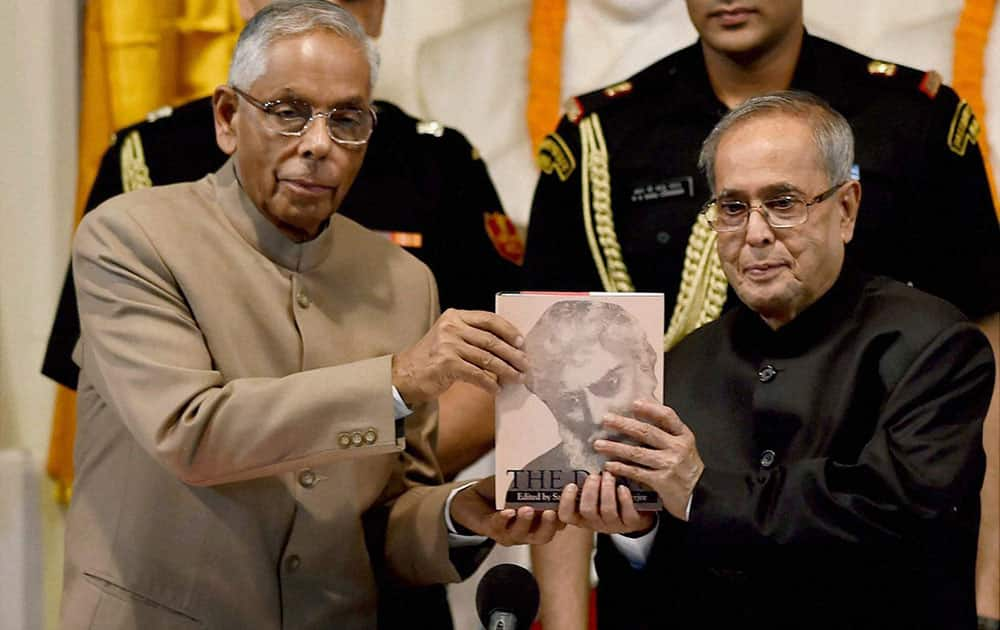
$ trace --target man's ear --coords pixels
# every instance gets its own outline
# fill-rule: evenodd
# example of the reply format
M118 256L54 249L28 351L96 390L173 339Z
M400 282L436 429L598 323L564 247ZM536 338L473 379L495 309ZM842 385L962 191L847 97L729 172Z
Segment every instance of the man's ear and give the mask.
M235 126L237 116L238 96L232 89L226 86L220 86L215 89L212 99L216 138L219 148L228 155L232 155L236 151L238 135Z
M837 197L841 217L840 222L842 241L846 244L852 240L861 198L861 184L856 180L852 180L843 186Z

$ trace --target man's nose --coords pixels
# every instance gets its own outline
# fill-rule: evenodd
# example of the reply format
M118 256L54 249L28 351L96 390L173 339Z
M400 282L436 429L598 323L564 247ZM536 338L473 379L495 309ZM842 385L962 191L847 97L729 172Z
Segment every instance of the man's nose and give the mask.
M768 244L774 241L774 233L773 229L767 221L764 214L764 210L754 207L749 212L747 219L746 234L745 238L747 243L753 246L759 246Z
M300 155L314 159L321 159L330 153L333 145L335 144L329 134L326 118L315 118L309 124L300 138L299 145L299 151Z

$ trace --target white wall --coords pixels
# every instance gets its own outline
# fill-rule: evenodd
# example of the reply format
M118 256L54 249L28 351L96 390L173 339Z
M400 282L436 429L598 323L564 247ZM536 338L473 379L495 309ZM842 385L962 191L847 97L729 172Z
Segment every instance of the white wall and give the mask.
M383 60L379 82L375 92L377 97L395 103L414 115L418 114L416 75L416 53L419 46L424 40L504 9L504 3L512 0L388 0L379 47Z
M76 130L78 103L78 12L75 0L15 0L2 3L0 16L0 84L3 88L3 105L0 109L0 308L0 448L27 449L39 470L43 467L48 441L54 386L38 372L67 260L76 171ZM61 577L62 513L53 501L51 488L46 481L39 490L43 520L43 532L30 532L45 553L44 592L47 611L56 611ZM55 616L49 613L47 627L54 628Z

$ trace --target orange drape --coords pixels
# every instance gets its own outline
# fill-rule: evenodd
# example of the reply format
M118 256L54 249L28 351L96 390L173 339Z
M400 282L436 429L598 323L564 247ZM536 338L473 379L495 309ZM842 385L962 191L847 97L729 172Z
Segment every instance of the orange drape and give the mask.
M560 103L563 41L567 7L566 0L534 0L529 24L531 39L528 74L528 100L526 108L526 118L533 151L537 151L544 137L555 129L560 116Z
M77 183L74 215L79 220L103 155L115 130L139 121L150 112L165 105L176 105L211 93L215 86L225 81L230 56L242 23L236 0L87 0L83 25L83 52ZM68 501L72 480L72 450L75 431L75 391L58 386L47 463L47 472L57 483L58 500Z
M996 12L996 0L965 0L958 24L955 31L953 64L954 88L962 98L967 100L980 123L981 129L978 140L978 144L986 165L994 200L994 207L1000 218L1000 200L989 162L989 148L985 130L985 124L987 107L1000 107L1000 96L993 94L993 102L987 103L984 98L983 83L985 72L985 53L993 20Z

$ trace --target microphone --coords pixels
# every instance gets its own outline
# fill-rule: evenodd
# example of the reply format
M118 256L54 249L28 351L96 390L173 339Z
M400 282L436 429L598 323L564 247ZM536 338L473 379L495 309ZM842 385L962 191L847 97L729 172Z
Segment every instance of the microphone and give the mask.
M487 630L515 630L519 627L527 629L534 619L539 607L539 592L537 582L528 570L516 564L502 563L494 566L488 570L478 584L476 592L476 607L481 622Z

